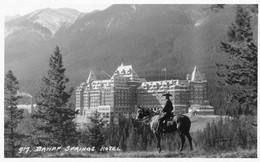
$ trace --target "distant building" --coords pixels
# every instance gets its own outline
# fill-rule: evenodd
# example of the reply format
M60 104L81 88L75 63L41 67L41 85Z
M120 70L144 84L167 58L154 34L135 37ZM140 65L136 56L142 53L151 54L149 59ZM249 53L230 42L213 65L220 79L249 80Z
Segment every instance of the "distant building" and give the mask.
M91 71L88 78L86 82L84 82L77 88L76 93L76 108L79 112L79 115L77 117L77 123L81 124L86 122L91 114L91 112L96 111L100 112L103 117L104 117L108 122L111 116L116 116L120 113L124 114L128 114L134 112L135 105L137 104L137 97L136 93L137 91L137 87L146 80L139 78L139 77L134 70L131 65L124 66L123 64L117 68L112 77L108 80L97 80L95 74Z
M136 105L142 105L155 111L157 111L163 107L165 103L165 98L161 94L168 93L172 94L171 98L173 105L175 114L180 114L187 113L192 105L208 105L207 94L207 81L195 66L192 75L188 74L186 80L174 80L152 81L147 82L145 79L139 77L131 65L123 65L123 62L116 70L111 78L107 80L97 80L97 79L93 71L91 71L86 82L81 83L76 90L76 110L80 111L75 120L80 124L87 123L92 111L97 111L109 122L112 116L116 117L119 113L127 115L135 112Z
M36 104L31 105L33 104L21 104L17 105L18 110L19 109L23 109L24 111L25 112L30 114L33 113L36 106Z
M188 81L184 80L166 80L162 81L158 81L144 82L138 87L138 91L137 96L138 100L137 104L140 105L144 105L149 108L150 108L155 111L157 111L164 107L165 103L165 97L162 96L163 94L168 93L173 94L170 98L172 102L174 109L175 114L180 114L188 112L189 102L190 95L189 97Z
M191 76L188 73L187 76L187 80L189 81L190 97L190 103L189 112L193 111L195 114L199 114L204 115L209 114L213 115L214 113L214 108L211 106L209 104L207 90L207 81L205 78L204 74L201 74L198 70L196 66L195 67Z
M34 112L36 108L36 104L33 104L33 97L32 96L24 95L20 95L28 98L31 100L29 100L30 104L21 104L17 105L18 110L19 109L23 109L25 111L23 112L27 114L30 113L28 114L34 113ZM24 92L23 94L25 94Z

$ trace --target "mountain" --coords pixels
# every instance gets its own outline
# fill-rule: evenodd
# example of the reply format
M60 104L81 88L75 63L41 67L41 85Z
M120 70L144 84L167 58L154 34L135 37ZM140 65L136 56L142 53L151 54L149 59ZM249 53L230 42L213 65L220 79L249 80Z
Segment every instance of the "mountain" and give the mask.
M233 8L231 6L221 12L216 13L208 10L206 5L114 5L103 11L86 15L74 23L66 32L69 35L60 33L59 37L52 42L62 46L67 59L65 60L68 70L72 69L73 78L86 77L90 68L92 68L98 73L105 69L108 73L112 73L121 62L133 64L139 75L145 77L150 77L147 79L160 79L161 68L167 67L168 78L185 78L187 72L191 71L195 65L199 66L202 70L215 66L215 61L219 58L217 49L220 40L224 37L227 27L234 18Z
M88 74L90 69L95 71L98 78L102 79L107 78L103 71L109 74L113 73L117 66L124 62L124 64L132 64L139 76L147 78L149 80L156 80L163 79L164 75L161 71L165 66L167 69L167 79L185 79L187 73L192 71L196 64L201 72L206 73L206 79L215 81L215 62L224 58L219 55L219 41L224 40L227 28L234 19L234 10L232 5L227 5L224 10L217 12L211 11L206 5L129 5L113 5L102 11L97 11L87 14L83 14L71 9L57 9L59 10L48 9L38 10L5 23L5 70L12 69L17 77L20 81L22 90L32 93L34 93L37 86L39 86L39 81L48 68L48 59L57 44L60 47L63 54L64 62L70 81L71 86L75 86L87 79Z
M46 61L42 62L47 57L46 54L48 47L49 46L47 42L54 38L59 31L64 30L68 28L83 14L74 9L69 9L65 8L59 9L53 9L47 8L45 9L40 9L28 14L6 22L5 25L5 69L12 69L17 72L19 77L26 80L31 77L40 72ZM39 67L38 69L33 67ZM32 74L30 76L27 74Z
M21 16L19 15L17 15L11 16L8 15L4 17L4 19L5 23L12 20L17 18Z
M54 9L46 8L48 9L43 9L37 10L24 16L19 16L19 19L16 18L9 21L5 24L6 28L4 29L6 29L5 34L6 32L5 38L8 40L14 38L11 36L17 37L17 33L24 33L28 34L27 32L36 33L42 38L38 38L40 39L47 40L54 36L60 29L65 27L66 28L73 24L75 21L82 13L78 12L77 10L64 8L60 9Z

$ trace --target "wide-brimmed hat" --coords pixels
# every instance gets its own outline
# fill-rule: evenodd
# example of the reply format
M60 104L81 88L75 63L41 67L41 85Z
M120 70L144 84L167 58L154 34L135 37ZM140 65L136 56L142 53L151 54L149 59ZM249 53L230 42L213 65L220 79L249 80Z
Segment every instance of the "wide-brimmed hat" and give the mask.
M167 97L172 96L171 94L167 93L165 94L161 95L163 96L167 96L165 97L169 96Z

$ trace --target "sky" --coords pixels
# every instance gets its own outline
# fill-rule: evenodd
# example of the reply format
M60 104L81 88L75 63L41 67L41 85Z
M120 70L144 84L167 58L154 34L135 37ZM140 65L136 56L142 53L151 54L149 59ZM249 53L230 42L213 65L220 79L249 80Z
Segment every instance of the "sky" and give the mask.
M12 16L17 15L24 15L29 13L38 9L49 8L54 8L52 9L59 8L71 8L76 9L81 12L88 13L94 10L102 10L110 6L112 4L107 3L103 3L108 1L101 2L89 0L88 1L80 0L33 0L7 0L3 3L4 7L2 11L6 17L6 15Z
M221 4L226 3L247 3L251 1L256 3L256 0L211 0L210 2L207 0L1 0L0 4L2 5L0 7L4 15L8 15L12 16L17 15L21 15L21 16L29 13L38 9L49 8L71 8L76 9L81 12L88 13L94 10L102 10L108 7L112 4L135 4L137 3L142 4L146 3L155 4L162 4L177 3L181 4L190 3L207 3L217 3Z

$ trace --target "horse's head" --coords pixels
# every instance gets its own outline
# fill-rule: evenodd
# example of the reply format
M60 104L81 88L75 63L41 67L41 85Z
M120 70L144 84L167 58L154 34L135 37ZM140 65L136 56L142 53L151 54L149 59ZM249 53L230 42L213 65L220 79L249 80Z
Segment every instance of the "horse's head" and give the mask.
M149 116L150 112L149 114L149 111L142 107L138 106L136 117L136 120L140 121L141 120Z

